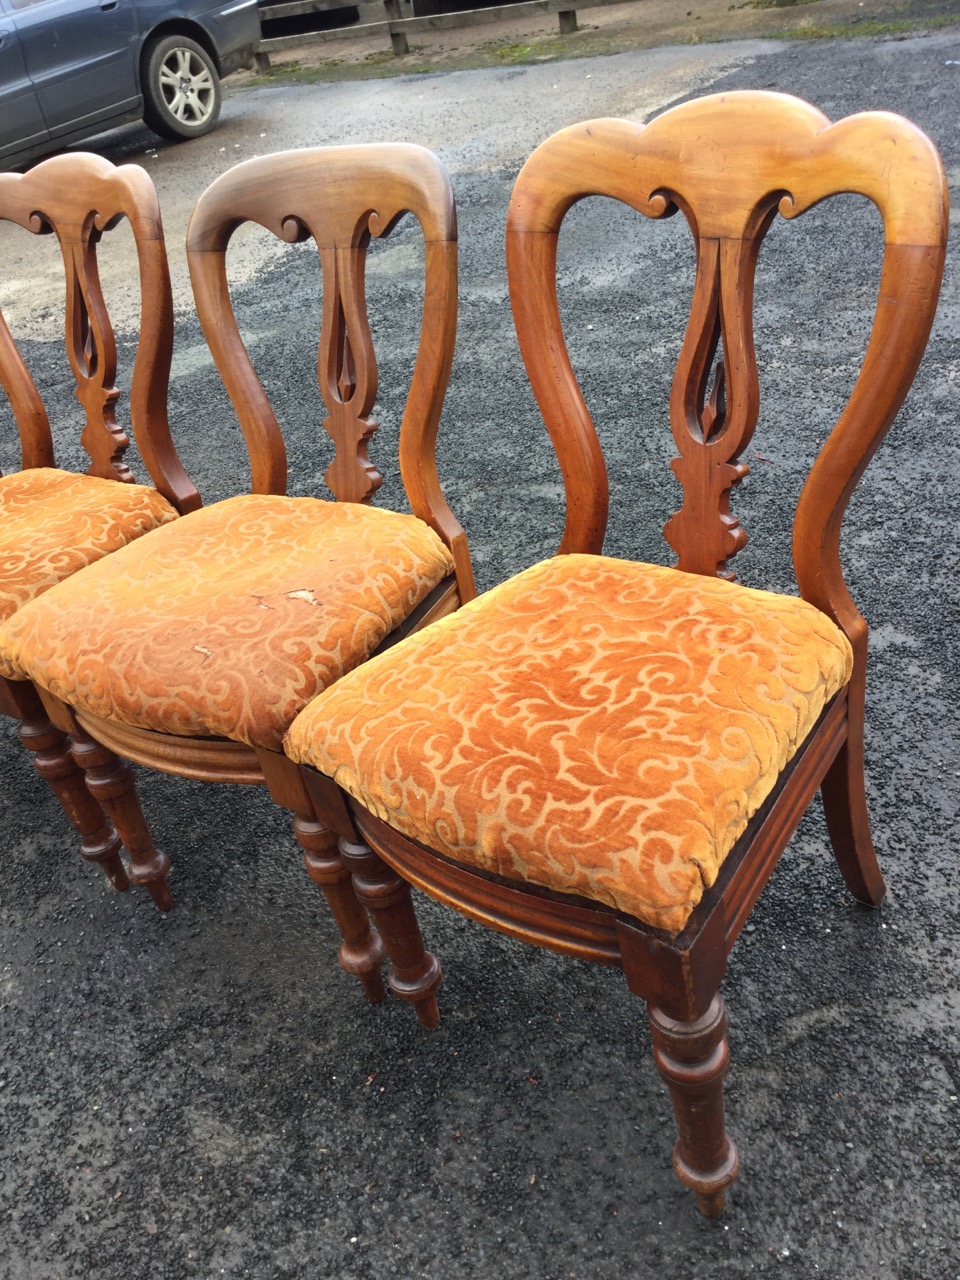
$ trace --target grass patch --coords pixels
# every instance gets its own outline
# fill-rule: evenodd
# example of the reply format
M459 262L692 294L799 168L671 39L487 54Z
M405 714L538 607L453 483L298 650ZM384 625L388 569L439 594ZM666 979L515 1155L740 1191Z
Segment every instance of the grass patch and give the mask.
M780 38L797 40L816 39L847 38L858 36L871 37L893 36L913 32L920 32L942 27L957 25L957 18L952 16L941 16L923 19L909 19L885 21L868 20L856 20L848 24L838 23L831 24L806 21L777 33Z
M560 57L569 49L568 43L561 39L541 39L528 43L515 42L509 43L493 41L484 43L477 48L474 55L475 61L474 65L526 65L538 62L550 61Z
M815 3L817 0L745 0L745 3L741 7L760 9L782 8L805 4Z
M522 63L528 60L533 51L533 46L529 44L513 43L494 45L490 51L493 57L499 62L511 64Z

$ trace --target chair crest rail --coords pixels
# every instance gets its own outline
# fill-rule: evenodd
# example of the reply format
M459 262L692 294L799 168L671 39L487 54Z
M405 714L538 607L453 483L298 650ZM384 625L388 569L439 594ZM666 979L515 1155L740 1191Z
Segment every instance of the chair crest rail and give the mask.
M130 421L145 467L158 490L182 512L199 506L199 495L180 463L172 441L166 407L173 338L172 298L158 199L150 178L138 165L115 166L101 157L78 152L55 157L26 174L0 174L0 217L39 235L54 234L59 242L66 276L66 348L85 422L80 441L90 460L88 474L130 483L135 478L123 459L131 438L116 420L117 345L100 284L97 251L102 236L126 218L134 235L138 257L141 310L139 335L130 391ZM49 421L34 383L15 346L6 323L0 320L0 381L10 399L20 432L23 467L54 466L54 450ZM64 202L63 192L80 193Z
M403 147L406 176L396 174L397 147L367 146L326 148L322 182L308 179L310 151L258 158L237 167L217 180L199 201L188 230L188 253L201 322L219 368L231 371L228 390L244 431L251 459L253 491L283 493L286 485L286 458L281 432L243 343L228 297L225 252L234 230L245 221L255 222L288 243L316 241L323 277L323 310L318 352L318 385L327 415L323 424L337 450L324 479L338 500L368 502L382 480L367 454L367 443L378 427L370 416L377 390L377 367L364 298L364 261L371 238L385 238L408 211L419 220L426 245L424 331L401 429L401 470L406 485L410 471L413 509L432 524L454 519L445 504L438 505L439 484L431 491L431 474L418 480L418 471L429 467L440 407L426 412L428 387L448 378L455 336L435 319L445 312L430 300L456 297L456 222L450 181L435 158L422 147ZM360 202L359 164L366 182L380 191L376 209ZM427 492L437 510L427 516L422 509ZM262 185L254 180L259 170L264 174Z
M679 455L671 465L683 489L683 504L663 530L682 570L733 577L726 565L748 540L729 504L732 492L749 470L741 459L757 424L760 396L753 339L753 286L760 245L776 216L795 218L834 194L859 193L874 203L884 220L885 250L876 313L862 368L843 412L807 478L794 521L794 560L801 593L855 635L859 625L839 565L839 528L850 493L898 412L927 343L942 274L946 242L946 190L941 163L925 134L900 117L880 112L863 113L833 124L818 110L785 95L745 91L685 103L645 126L622 120L596 120L564 130L543 144L525 165L508 214L507 259L510 276L527 279L527 287L512 294L523 359L560 460L567 496L567 517L561 551L600 551L608 518L609 486L598 438L564 345L556 292L557 237L563 218L572 205L590 194L609 195L654 220L682 211L697 246L697 270L690 316L673 382L669 419ZM723 355L711 390L709 373L719 349Z

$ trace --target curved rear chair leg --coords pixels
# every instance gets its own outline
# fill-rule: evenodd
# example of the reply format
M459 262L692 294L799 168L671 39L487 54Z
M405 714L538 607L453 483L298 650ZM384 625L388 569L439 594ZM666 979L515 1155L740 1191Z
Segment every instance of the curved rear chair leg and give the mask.
M304 862L310 878L320 886L343 940L339 950L339 963L344 970L358 977L369 1001L376 1004L384 1000L385 990L381 969L385 954L383 942L371 928L369 918L354 890L350 872L339 852L337 836L320 822L296 813L293 822L294 834L304 851Z
M673 1152L674 1168L681 1181L695 1192L698 1208L707 1217L717 1217L724 1208L725 1189L738 1175L739 1159L735 1146L725 1131L722 1090L729 1060L724 1007L720 994L716 994L705 1014L694 1021L685 1022L671 1017L652 1004L648 1006L654 1045L655 1064L670 1091L679 1134Z
M73 733L72 757L83 771L87 787L107 813L129 855L131 881L146 888L158 909L165 912L174 906L167 879L170 863L168 856L156 849L137 796L133 771L129 763L95 741L77 725Z
M885 896L886 888L872 841L865 790L862 718L857 718L851 706L847 740L821 782L821 796L833 852L844 880L855 898L866 905L879 906ZM851 689L851 704L856 700Z
M436 993L442 980L442 970L436 957L426 950L413 907L409 885L400 877L367 845L351 842L341 836L339 846L344 861L351 871L357 895L369 911L383 940L392 967L388 977L389 986L396 996L413 1004L418 1018L424 1028L433 1029L440 1022Z
M130 882L122 861L120 840L103 810L86 786L83 772L71 756L69 736L53 724L33 686L20 681L16 699L21 717L18 730L20 741L32 755L36 771L53 790L66 816L80 837L82 856L86 860L99 866L117 891L127 891Z

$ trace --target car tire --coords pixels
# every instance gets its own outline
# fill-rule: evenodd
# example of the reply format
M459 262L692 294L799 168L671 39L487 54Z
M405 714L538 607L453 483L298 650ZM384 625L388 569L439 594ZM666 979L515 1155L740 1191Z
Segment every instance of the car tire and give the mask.
M146 124L162 137L177 140L199 137L211 131L218 123L222 96L219 76L212 58L202 46L185 36L173 35L150 42L144 49L142 68L143 117Z

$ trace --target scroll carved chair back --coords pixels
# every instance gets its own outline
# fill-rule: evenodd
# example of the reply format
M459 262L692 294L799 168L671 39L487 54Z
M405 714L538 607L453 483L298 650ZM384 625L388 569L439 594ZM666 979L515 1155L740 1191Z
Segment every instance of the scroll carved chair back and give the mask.
M623 969L629 990L648 1003L656 1064L671 1093L678 1127L673 1166L707 1215L719 1214L739 1161L723 1121L722 1088L729 1055L720 985L731 949L808 805L820 789L834 854L850 890L863 903L878 904L886 891L870 835L863 767L866 625L851 598L840 567L839 528L853 488L893 421L918 367L933 320L945 258L948 194L939 155L924 134L899 116L870 112L832 124L814 107L784 95L746 91L689 101L644 124L599 119L566 129L537 148L517 179L507 216L507 267L516 327L526 369L560 462L566 491L566 523L559 556L529 570L326 690L295 720L286 738L322 821L337 830L360 897L372 911L401 978L394 989L432 1026L439 974L413 920L384 919L378 909L403 879L486 925L525 941ZM747 539L729 505L759 413L759 386L753 336L753 285L761 241L778 214L789 220L841 191L865 195L882 214L885 238L877 307L860 374L801 491L793 526L793 556L802 602L717 581ZM690 315L673 381L669 411L684 502L665 527L676 570L601 559L610 493L603 453L564 341L556 283L558 232L570 207L591 194L612 197L654 220L682 212L696 242L696 274ZM786 676L796 654L815 655L822 704L797 682L782 705L759 652L774 656ZM758 642L740 656L711 605L723 597L736 609L736 630ZM736 778L741 758L763 786L752 801ZM777 635L777 611L805 619L791 639ZM730 716L748 687L749 710L729 744ZM699 649L676 654L675 633L697 633ZM663 911L680 893L683 908L668 926ZM622 811L642 815L607 836ZM728 657L722 677L710 666L714 654ZM760 742L782 742L767 764Z
M35 234L57 237L65 277L65 346L84 420L80 442L90 461L84 476L71 477L56 469L55 432L39 391L26 366L5 318L0 314L0 384L7 395L19 433L22 470L0 483L0 521L6 541L0 610L3 617L59 580L160 524L200 506L200 496L179 461L172 441L166 409L173 334L172 296L157 193L146 171L135 165L117 167L97 155L74 153L49 158L25 174L0 174L0 218ZM30 682L0 678L0 708L20 721L19 736L80 836L84 857L100 865L117 888L128 886L117 837L71 759L68 738L54 726ZM139 277L140 323L129 398L129 420L142 460L158 494L138 484L124 458L131 438L117 420L117 345L100 281L98 255L102 238L126 220L132 233ZM121 490L108 495L101 481L120 481ZM56 436L62 441L65 430L57 423Z
M840 530L849 499L902 405L925 349L935 314L945 259L948 201L941 160L930 140L911 123L889 112L860 113L833 124L814 107L788 95L745 91L690 101L643 126L617 120L599 120L572 127L547 140L528 161L511 200L507 231L507 264L515 322L525 366L562 470L568 510L560 552L600 552L608 519L609 485L603 453L563 339L556 293L557 240L562 219L576 202L588 195L608 195L654 220L682 212L696 241L697 261L691 310L670 394L670 424L679 455L670 465L682 487L683 504L663 528L680 570L732 578L729 562L746 544L748 535L731 509L731 496L750 468L742 459L758 420L760 393L753 333L754 278L762 241L778 215L791 221L834 194L853 193L869 199L883 218L884 249L874 321L858 377L845 406L807 475L795 513L792 535L793 562L800 595L836 622L854 647L854 670L849 689L849 737L844 751L851 773L842 783L836 770L823 781L827 818L837 848L850 846L849 817L855 811L860 832L869 832L862 776L867 627L846 586L840 560ZM871 890L862 880L871 859L840 862L852 890L860 896L881 892L878 870ZM721 342L723 357L710 380L714 357Z
M433 528L454 554L461 601L476 593L464 534L442 494L435 459L437 431L454 352L457 287L456 214L447 176L433 155L421 147L393 145L311 149L258 158L235 167L211 185L197 203L188 231L187 250L196 303L204 333L243 430L250 458L252 492L285 494L288 462L281 429L243 342L230 298L225 255L232 235L245 222L257 223L288 244L314 240L321 265L323 309L318 354L318 387L327 414L323 426L335 445L335 456L324 476L337 501L369 503L383 479L368 456L368 443L379 427L370 415L377 395L378 367L366 308L365 265L371 239L387 238L407 211L420 222L425 248L425 286L421 336L399 434L399 471L414 514ZM362 193L377 192L373 206Z
M181 513L197 508L200 500L173 447L167 415L167 397L173 338L173 303L157 192L145 171L136 165L115 166L100 156L80 153L55 156L23 174L0 174L0 217L36 234L57 236L65 273L65 344L84 420L81 443L90 461L86 474L128 482L135 480L123 458L131 439L117 421L117 347L98 271L98 250L102 237L126 219L132 232L136 249L141 309L139 334L130 390L129 419L137 446L154 487ZM0 383L7 394L19 429L23 468L55 466L54 441L47 411L4 318L0 315Z
M439 160L420 146L392 145L309 149L253 159L221 175L198 200L188 229L187 252L202 327L239 419L251 462L251 491L207 506L105 565L92 567L86 581L50 593L3 631L13 669L35 680L54 723L71 734L90 789L102 801L130 855L130 879L146 887L160 909L170 908L169 856L155 847L124 762L130 760L169 774L230 784L266 784L275 801L290 810L309 873L325 894L343 938L341 964L359 977L371 999L382 997L382 951L336 847L336 836L316 821L298 771L282 753L282 732L313 693L402 636L453 610L476 593L464 533L444 500L436 470L435 442L455 341L457 294L456 216L450 180ZM246 222L255 222L287 243L316 242L322 271L323 303L319 353L319 386L337 453L326 477L336 501L286 496L287 460L281 429L245 348L230 298L226 256L232 235ZM424 302L420 339L400 430L399 466L413 514L375 510L368 503L381 480L367 456L378 373L364 296L365 258L372 238L388 235L408 211L418 220L425 244ZM46 639L56 630L78 639L54 653Z
M670 422L679 455L671 465L683 489L683 505L663 530L681 570L732 577L728 564L748 539L730 506L731 494L750 469L741 459L756 427L761 398L753 334L754 277L762 240L778 215L792 220L835 193L858 193L870 199L884 218L885 248L876 316L859 377L843 412L811 470L796 513L793 554L801 593L846 629L860 631L839 567L839 528L850 495L905 398L928 339L943 269L946 217L939 159L930 141L907 121L888 113L862 113L833 124L815 108L785 95L744 91L689 102L642 126L620 120L597 120L565 130L544 143L528 161L511 201L507 232L507 259L515 321L524 362L562 469L567 498L566 526L560 551L600 552L607 523L610 490L602 451L563 340L556 290L557 239L562 219L574 204L588 195L610 196L654 220L683 212L696 243L697 263L692 305L670 398ZM710 380L714 359L722 338L723 357Z

